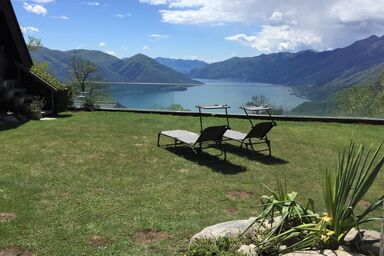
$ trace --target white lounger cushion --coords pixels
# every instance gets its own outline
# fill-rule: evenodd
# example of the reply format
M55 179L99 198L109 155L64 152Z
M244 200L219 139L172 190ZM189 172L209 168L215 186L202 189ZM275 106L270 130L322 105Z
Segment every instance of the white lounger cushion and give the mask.
M247 135L247 134L240 132L232 130L228 130L224 133L224 137L227 138L234 140L240 141L244 140Z
M166 136L177 139L178 140L184 143L189 144L194 144L197 140L199 137L199 135L195 133L189 131L183 130L170 130L168 131L161 131L160 134Z

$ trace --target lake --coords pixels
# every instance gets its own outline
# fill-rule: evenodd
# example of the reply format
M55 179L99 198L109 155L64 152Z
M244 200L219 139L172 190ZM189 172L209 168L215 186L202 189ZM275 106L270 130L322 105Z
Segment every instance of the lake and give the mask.
M195 111L195 105L208 104L228 104L231 108L230 113L243 113L239 106L243 105L251 100L252 96L263 95L267 97L271 103L277 106L281 106L288 110L306 101L304 98L300 98L293 94L292 88L286 86L258 83L238 82L215 80L199 80L205 84L188 87L184 85L179 85L175 89L175 85L159 84L144 84L122 83L111 83L103 84L108 87L106 89L113 98L118 102L128 108L149 109L164 109L173 104L179 104L185 108Z

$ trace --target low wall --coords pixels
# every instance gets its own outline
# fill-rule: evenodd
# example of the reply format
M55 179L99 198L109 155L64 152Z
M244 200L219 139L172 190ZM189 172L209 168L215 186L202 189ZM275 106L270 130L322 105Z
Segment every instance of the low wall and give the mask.
M327 122L340 123L363 124L380 125L384 125L384 119L376 118L367 118L345 117L335 117L313 116L299 116L277 115L272 115L272 119L276 121L289 121L312 122ZM118 108L113 109L97 109L97 111L120 112L128 112L139 113L171 115L188 116L197 116L201 115L197 112L181 111L158 110L136 109ZM269 115L250 115L252 119L265 120L270 120ZM247 116L244 114L228 114L228 117L232 118L247 119ZM209 116L224 117L225 119L226 114L206 113L202 113L202 116Z

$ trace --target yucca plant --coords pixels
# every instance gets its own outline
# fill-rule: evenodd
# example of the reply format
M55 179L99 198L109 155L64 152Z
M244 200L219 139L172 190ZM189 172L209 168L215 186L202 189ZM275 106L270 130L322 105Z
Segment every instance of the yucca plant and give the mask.
M336 172L332 173L329 169L326 170L323 185L323 196L326 207L326 214L322 221L325 222L327 229L331 231L326 239L330 245L333 243L338 244L343 241L348 232L354 227L357 227L363 223L375 220L381 220L381 218L368 218L368 214L380 207L383 203L384 199L384 194L361 213L357 215L356 208L357 205L372 185L384 163L384 155L379 160L378 158L382 145L382 143L373 154L370 148L366 154L364 145L357 147L352 140L348 147L340 154Z
M273 217L276 213L282 216L282 223L279 229L275 229L261 244L265 251L269 251L267 247L280 248L280 245L288 245L279 253L312 248L337 248L343 241L348 232L353 228L370 221L384 219L369 217L369 214L383 205L384 199L384 194L376 200L366 209L361 213L357 213L356 208L358 202L362 199L373 183L380 171L384 163L384 156L378 157L382 147L382 143L373 154L370 148L367 153L364 146L356 147L355 142L351 141L350 143L339 156L339 160L335 172L326 169L323 181L323 196L326 207L326 212L321 215L315 213L312 206L312 211L308 210L308 206L302 207L299 203L295 202L296 192L288 193L278 181L278 192L274 192L269 189L273 196L268 197L264 196L264 209L258 220L264 220L268 216Z
M364 145L356 147L355 142L351 141L348 147L339 155L339 159L337 167L334 173L327 169L323 181L323 197L325 202L326 210L325 214L321 216L316 224L303 224L293 228L277 236L273 239L282 243L293 236L298 237L304 237L302 240L289 246L285 251L289 251L305 249L314 247L321 248L330 248L335 249L343 242L346 235L353 228L357 228L364 223L376 220L384 220L380 218L369 217L369 214L383 205L384 199L384 194L376 200L366 209L361 213L357 213L356 208L358 202L362 199L373 183L380 171L384 163L384 156L377 158L383 145L381 144L373 154L370 148L366 153Z

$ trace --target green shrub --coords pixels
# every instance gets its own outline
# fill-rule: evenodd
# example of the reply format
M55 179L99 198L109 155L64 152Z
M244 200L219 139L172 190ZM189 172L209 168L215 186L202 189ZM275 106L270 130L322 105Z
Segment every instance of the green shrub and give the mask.
M166 110L175 111L190 111L190 109L185 108L180 104L171 104L170 106L166 107Z

